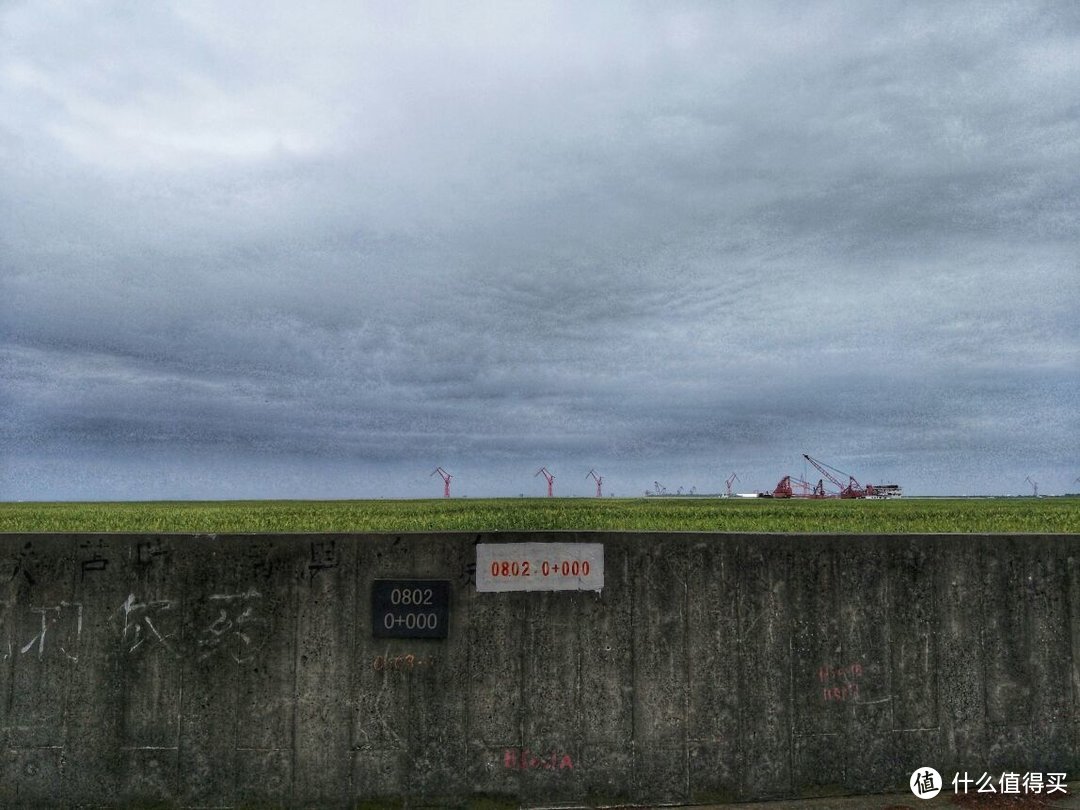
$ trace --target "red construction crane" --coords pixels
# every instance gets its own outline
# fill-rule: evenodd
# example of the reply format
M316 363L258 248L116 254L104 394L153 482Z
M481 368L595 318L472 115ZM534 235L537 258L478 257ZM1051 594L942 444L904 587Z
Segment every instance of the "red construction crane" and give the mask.
M732 488L732 483L737 480L739 480L737 474L733 472L730 477L727 478L725 482L726 490L726 497L733 497Z
M450 481L453 476L446 471L440 466L431 473L429 477L433 476L437 473L441 476L444 482L444 498L450 498Z
M806 454L802 456L828 479L838 490L839 498L864 498L875 493L874 485L869 485L865 488L851 475L818 461ZM830 470L842 476L847 476L849 480L847 484L842 483Z
M594 478L596 485L596 498L602 498L602 483L603 479L602 476L598 476L594 470L590 470L589 474L587 474L586 478L590 477Z
M534 475L534 478L542 473L547 481L547 497L553 497L552 484L553 486L554 476L545 467L541 467Z

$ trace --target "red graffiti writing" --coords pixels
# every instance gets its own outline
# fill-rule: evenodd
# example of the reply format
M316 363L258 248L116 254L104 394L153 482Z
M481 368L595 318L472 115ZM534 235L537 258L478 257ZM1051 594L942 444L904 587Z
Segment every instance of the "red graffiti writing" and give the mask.
M835 701L845 701L849 699L857 698L859 693L857 684L852 683L839 687L823 688L823 698L826 702Z
M848 681L862 677L863 671L861 663L853 663L846 666L837 666L823 665L818 671L819 680L823 683L834 680L843 680Z
M506 749L504 753L504 765L507 769L520 770L535 769L558 770L574 769L574 765L569 754L552 752L546 755L535 754L526 749Z
M438 660L434 657L422 659L412 654L406 654L394 656L375 656L372 666L375 671L392 670L410 670L415 667L430 666L435 666Z
M859 663L852 663L844 666L823 665L817 672L819 682L824 685L822 689L822 697L825 702L841 702L858 698L859 692L858 680L863 676L863 666Z

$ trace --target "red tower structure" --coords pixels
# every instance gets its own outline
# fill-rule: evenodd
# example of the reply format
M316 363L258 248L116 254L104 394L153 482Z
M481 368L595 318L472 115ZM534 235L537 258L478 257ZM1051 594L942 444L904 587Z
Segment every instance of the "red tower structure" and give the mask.
M534 475L534 477L543 474L547 482L547 497L553 497L553 486L554 476L545 467L541 467Z
M444 482L444 498L450 498L450 481L453 476L446 471L440 466L433 471L429 477L433 476L437 473L441 476Z
M790 498L793 496L793 492L791 482L791 475L786 475L777 484L771 494L772 498Z
M602 483L603 479L602 476L598 476L594 470L590 470L590 472L585 478L593 477L596 483L596 498L602 498Z

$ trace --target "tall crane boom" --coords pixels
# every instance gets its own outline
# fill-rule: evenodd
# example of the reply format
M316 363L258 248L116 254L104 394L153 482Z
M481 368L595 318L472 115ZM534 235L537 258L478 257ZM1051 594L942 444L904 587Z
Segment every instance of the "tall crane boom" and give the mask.
M595 470L590 470L586 477L587 478L591 477L594 478L596 485L596 498L602 498L602 487L603 477L596 474Z
M733 472L725 481L726 493L726 497L732 497L732 483L737 480L739 480L737 474Z
M812 465L839 490L839 498L861 498L873 493L872 487L863 488L855 478L849 474L818 461L806 454L802 454L804 458ZM842 483L830 470L843 476L847 476L849 480L847 484Z
M547 482L547 497L553 497L553 488L554 475L549 472L546 467L542 467L534 473L534 478L542 473Z
M434 476L437 472L442 478L444 483L444 498L450 498L450 481L454 477L440 466L439 465L428 477Z

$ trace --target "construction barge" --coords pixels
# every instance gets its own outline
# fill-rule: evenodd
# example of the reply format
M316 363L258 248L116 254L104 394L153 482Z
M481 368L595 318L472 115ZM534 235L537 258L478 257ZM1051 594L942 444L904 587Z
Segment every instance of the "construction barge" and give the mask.
M758 493L758 497L771 498L798 498L821 499L829 498L852 499L892 499L902 497L902 487L897 484L869 484L863 485L853 476L804 454L804 459L816 468L824 476L815 484L787 475L782 478L771 492ZM835 489L827 490L825 484L826 479ZM848 479L845 484L837 475Z

